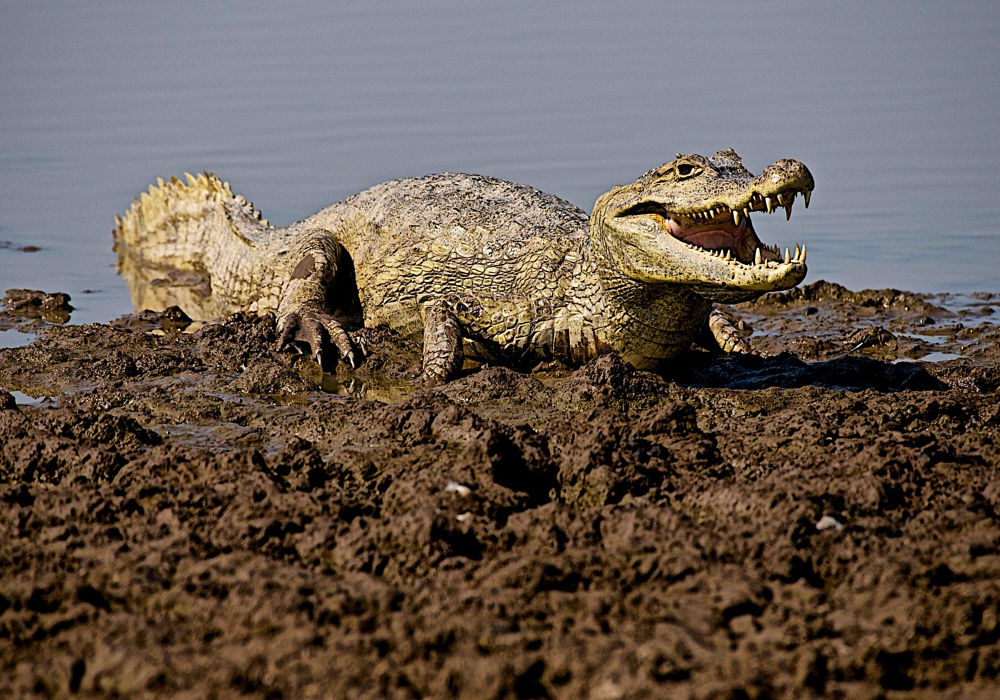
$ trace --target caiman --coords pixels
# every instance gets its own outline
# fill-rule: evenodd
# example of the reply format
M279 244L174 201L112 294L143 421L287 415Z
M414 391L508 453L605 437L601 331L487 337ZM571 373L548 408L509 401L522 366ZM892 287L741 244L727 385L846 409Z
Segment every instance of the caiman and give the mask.
M761 243L754 230L749 213L783 208L789 216L797 194L808 204L815 182L805 165L790 159L779 160L754 177L731 148L709 157L685 154L598 198L591 215L561 199L526 186L484 176L449 173L397 180L375 186L285 228L274 228L245 200L212 173L157 182L116 223L114 234L120 264L140 309L148 306L136 280L169 271L203 280L201 304L216 316L240 310L276 316L280 347L298 345L321 364L332 352L355 367L362 352L331 312L352 270L366 327L385 325L423 345L423 381L434 385L457 375L466 357L524 367L555 359L576 366L612 350L640 370L654 368L688 348L701 333L726 352L753 353L751 345L713 304L737 303L798 285L806 276L806 249L796 245L794 253Z

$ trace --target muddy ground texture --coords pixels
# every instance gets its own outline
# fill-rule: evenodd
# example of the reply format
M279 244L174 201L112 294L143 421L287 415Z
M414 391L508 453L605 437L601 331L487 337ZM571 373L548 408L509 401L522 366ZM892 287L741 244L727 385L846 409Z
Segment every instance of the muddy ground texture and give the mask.
M1000 295L971 296L962 305L892 290L854 292L822 282L731 309L768 357L726 357L693 350L659 374L637 371L610 355L574 371L551 365L526 374L491 365L433 390L411 384L420 357L384 330L361 331L370 355L357 372L340 367L326 374L304 356L276 352L273 321L242 316L180 334L184 314L145 312L104 325L58 326L68 297L10 294L0 325L39 333L32 345L0 351L0 692L0 697L533 698L995 697L1000 681L1000 330L993 307Z

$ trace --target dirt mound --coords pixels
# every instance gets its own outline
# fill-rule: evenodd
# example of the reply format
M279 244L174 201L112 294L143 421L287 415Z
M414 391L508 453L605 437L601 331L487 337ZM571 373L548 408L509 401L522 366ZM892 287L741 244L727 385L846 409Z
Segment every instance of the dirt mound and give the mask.
M273 321L241 315L182 334L160 315L140 313L106 325L51 327L28 347L0 350L0 695L16 697L381 697L539 698L992 697L1000 680L1000 365L991 322L949 330L940 347L963 357L938 364L913 361L909 336L925 336L927 309L906 297L811 286L798 297L736 308L772 357L728 358L693 351L657 374L637 371L611 355L574 371L544 366L532 375L488 366L432 391L412 385L419 355L382 328L362 332L366 366L325 375L308 358L276 352ZM844 354L857 327L881 327L899 340ZM938 328L954 312L936 309Z

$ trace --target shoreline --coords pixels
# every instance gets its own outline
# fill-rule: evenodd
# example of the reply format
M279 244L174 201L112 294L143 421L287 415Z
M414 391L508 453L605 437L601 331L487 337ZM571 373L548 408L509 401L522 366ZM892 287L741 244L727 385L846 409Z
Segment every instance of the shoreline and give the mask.
M273 324L241 314L184 334L153 311L126 316L107 324L56 326L0 314L0 322L38 334L30 345L0 351L0 616L0 695L59 698L68 695L271 697L809 697L989 697L1000 673L1000 352L999 295L982 295L961 308L945 308L932 296L891 290L853 291L819 282L732 308L766 358L687 353L660 373L639 372L608 355L576 370L554 367L529 374L488 366L431 391L411 385L420 354L381 329L363 331L370 354L357 373L339 367L327 375L303 356L276 353ZM55 399L18 406L9 393Z

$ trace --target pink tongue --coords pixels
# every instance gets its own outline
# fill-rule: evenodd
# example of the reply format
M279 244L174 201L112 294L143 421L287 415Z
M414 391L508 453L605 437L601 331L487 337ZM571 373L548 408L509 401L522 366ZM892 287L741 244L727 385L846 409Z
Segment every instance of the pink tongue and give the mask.
M744 219L735 230L728 230L720 228L685 228L672 219L668 219L668 230L673 236L690 244L711 250L728 248L735 249L739 239L747 226Z
M733 248L736 242L732 234L722 230L716 229L712 230L693 233L682 239L686 242L707 249L712 249Z

